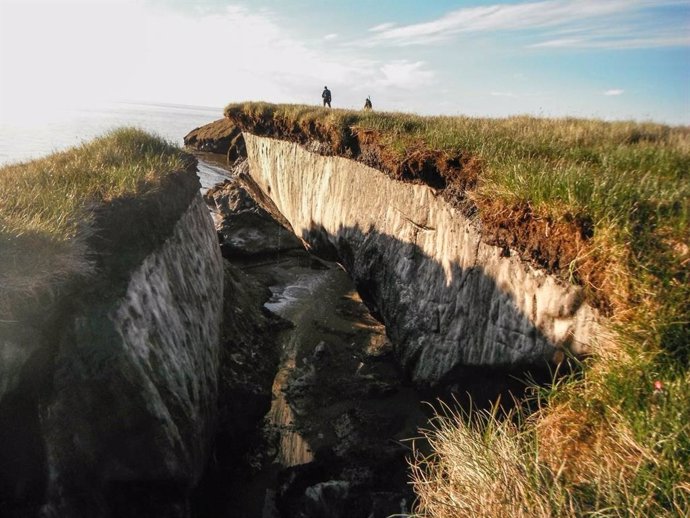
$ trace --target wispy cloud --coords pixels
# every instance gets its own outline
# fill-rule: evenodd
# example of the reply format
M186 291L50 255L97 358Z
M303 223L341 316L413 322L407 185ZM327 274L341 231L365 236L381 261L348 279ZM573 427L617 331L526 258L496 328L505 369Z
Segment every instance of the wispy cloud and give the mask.
M576 36L553 38L534 43L533 47L613 46L617 48L651 46L665 46L690 45L689 38L684 35L687 31L687 19L671 21L673 26L669 28L668 19L663 23L650 24L645 15L651 10L672 5L688 6L688 0L544 0L544 1L463 8L449 12L433 21L400 26L389 23L378 25L369 29L376 34L359 43L365 46L389 45L394 46L422 45L444 41L463 33L499 31L532 31L536 38L546 37L548 31L561 30L573 33ZM611 29L620 26L619 30Z
M380 68L373 82L374 86L383 88L394 87L411 90L431 84L434 80L435 74L432 70L427 69L425 63L421 61L415 62L411 62L404 60L399 60L383 64Z
M323 38L324 40L329 41L337 39L340 36L336 33L332 33L325 35Z
M392 29L397 24L390 22L386 22L388 23L383 23L370 28L369 31L372 32L380 32Z
M608 96L619 96L623 94L625 90L621 89L609 89L603 93L603 95Z
M511 92L493 91L489 93L491 94L489 95L496 97L502 97L515 98L518 96L517 95Z
M689 34L671 35L666 36L660 35L653 37L637 37L631 34L621 34L617 36L604 38L590 37L568 38L560 38L544 41L529 46L532 48L590 48L594 49L598 48L619 49L649 48L670 47L681 47L690 46L690 32Z

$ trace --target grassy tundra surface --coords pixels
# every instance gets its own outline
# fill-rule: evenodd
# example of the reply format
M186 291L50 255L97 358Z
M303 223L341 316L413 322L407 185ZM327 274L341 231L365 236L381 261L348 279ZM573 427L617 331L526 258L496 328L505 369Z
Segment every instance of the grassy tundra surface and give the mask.
M190 159L176 147L162 140L135 129L120 129L78 147L29 162L4 166L0 170L0 290L0 319L11 321L20 305L33 297L54 289L63 281L75 275L84 275L93 272L93 263L86 240L98 230L94 228L94 213L114 200L130 196L138 196L154 191L168 175L186 168Z
M417 514L424 517L690 516L690 265L688 216L690 207L690 128L644 123L571 119L428 117L403 114L333 110L307 106L246 103L227 105L225 116L250 133L297 141L322 153L343 155L369 164L400 180L426 183L478 222L488 240L520 253L526 258L584 287L588 300L609 317L608 332L598 340L590 357L577 364L577 368L547 389L533 387L533 397L507 419L498 413L464 415L450 409L426 432L435 452L413 462L413 482L418 495Z

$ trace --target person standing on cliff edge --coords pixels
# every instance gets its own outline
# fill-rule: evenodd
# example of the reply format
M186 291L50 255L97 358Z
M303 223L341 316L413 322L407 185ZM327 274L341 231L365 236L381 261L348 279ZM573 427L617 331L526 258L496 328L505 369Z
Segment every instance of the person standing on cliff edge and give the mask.
M327 104L330 109L331 106L331 92L326 85L322 94L323 104L324 108Z

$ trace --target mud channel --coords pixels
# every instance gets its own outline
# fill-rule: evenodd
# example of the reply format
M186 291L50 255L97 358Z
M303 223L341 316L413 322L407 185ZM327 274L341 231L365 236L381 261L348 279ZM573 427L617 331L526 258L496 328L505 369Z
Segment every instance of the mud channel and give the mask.
M248 206L232 188L225 197L234 199L235 214L226 215L220 244L225 257L255 284L270 289L262 308L288 323L273 335L281 359L273 382L270 408L257 429L248 449L215 485L225 495L210 507L210 515L238 518L278 518L282 517L321 518L378 518L411 514L414 496L410 484L408 463L414 446L425 449L423 442L410 440L419 435L419 428L428 426L432 408L424 401L433 401L441 394L414 387L401 370L383 324L371 315L348 275L340 265L311 255L292 234L276 223L239 218L237 208ZM487 400L518 385L503 373L481 373L468 377L462 386L451 387L453 393L468 392ZM224 176L222 168L204 156L202 167ZM258 209L249 209L249 216L255 217Z
M414 437L418 426L426 420L418 392L402 383L384 327L371 316L359 297L346 273L335 263L318 262L318 269L297 257L283 257L262 265L246 266L245 271L270 283L272 297L266 304L267 308L293 323L294 327L283 331L279 336L282 358L272 389L272 404L263 428L264 444L256 479L247 483L244 494L257 494L253 509L239 510L235 516L261 516L265 518L288 516L383 516L407 511L411 496L408 488L405 458L411 446L403 440Z

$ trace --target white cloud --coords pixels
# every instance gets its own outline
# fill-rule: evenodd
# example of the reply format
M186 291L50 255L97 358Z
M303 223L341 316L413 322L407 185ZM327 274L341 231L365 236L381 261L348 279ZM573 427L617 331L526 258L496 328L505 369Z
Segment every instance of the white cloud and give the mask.
M323 38L324 40L329 41L337 39L340 36L336 33L332 33L325 35Z
M454 10L432 21L401 26L384 24L371 28L376 34L359 43L364 46L388 45L403 46L429 44L447 40L457 34L475 32L531 30L542 31L559 27L582 35L580 37L555 39L533 45L537 47L555 47L582 46L593 37L597 37L599 30L607 33L615 46L673 46L690 44L687 37L677 35L685 32L682 19L678 21L679 26L671 28L661 26L651 27L643 21L629 26L618 23L627 16L637 15L646 10L667 5L687 5L687 0L545 0L536 2L470 7ZM636 32L640 25L652 34L641 35ZM596 46L605 46L606 41L601 39ZM618 31L611 28L620 25ZM671 31L676 37L669 37Z
M558 48L575 47L583 45L587 41L579 38L558 38L530 45L531 48Z
M13 114L20 118L27 118L27 108L35 108L37 116L43 116L47 107L71 104L94 104L104 100L129 100L222 106L229 102L247 100L317 103L324 83L334 91L334 106L359 108L366 94L381 95L379 89L386 89L387 98L430 83L435 74L425 63L402 60L363 59L352 49L335 51L297 39L271 13L234 6L190 14L181 10L171 10L160 4L127 3L116 6L102 0L100 5L66 3L50 8L44 6L40 17L35 16L35 7L23 3L3 4L0 19L0 111L3 122ZM334 32L325 37L335 40Z
M372 32L380 32L388 30L394 27L395 27L396 24L391 22L387 22L375 26L370 28L369 31Z
M429 85L433 82L435 75L433 71L425 69L425 63L421 61L415 62L411 62L404 60L399 60L384 64L380 68L376 78L373 83L374 86L384 88L398 88L410 90Z
M517 95L511 92L492 91L490 94L491 96L500 97L504 97L515 98L518 96Z
M530 45L531 48L586 48L629 49L671 47L681 47L690 46L690 34L686 35L683 34L679 35L672 35L666 36L660 35L656 37L638 37L634 35L619 35L618 37L598 38L586 38L588 37L554 39Z
M608 96L618 96L623 94L625 90L621 89L609 89L603 93L603 95Z

